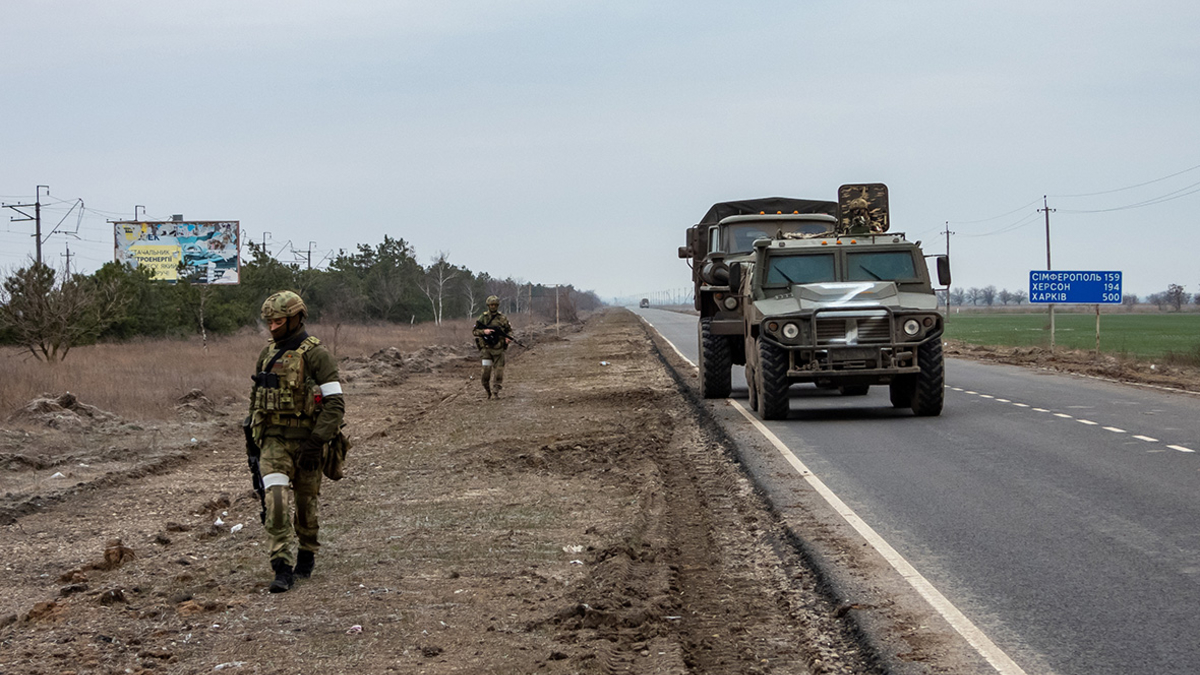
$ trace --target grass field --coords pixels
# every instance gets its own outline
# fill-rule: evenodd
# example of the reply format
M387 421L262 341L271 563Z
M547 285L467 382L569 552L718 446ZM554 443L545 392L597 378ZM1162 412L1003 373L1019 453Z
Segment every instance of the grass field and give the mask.
M211 338L205 350L197 336L187 340L137 340L116 344L99 344L73 348L62 363L48 363L34 360L27 350L0 346L0 423L30 400L44 394L74 393L83 402L132 419L167 419L174 416L179 397L197 388L217 404L229 397L247 401L254 362L269 337L265 330L246 330L236 335ZM391 346L408 353L430 344L471 344L471 320L446 320L441 327L428 323L414 325L332 326L313 325L308 329L338 357L362 357Z
M1105 352L1143 359L1157 359L1190 363L1200 358L1200 313L1178 313L1174 314L1102 314L1100 321L1100 349ZM946 323L946 337L973 344L1011 346L1050 346L1049 314L1043 311L1035 314L951 314ZM1094 313L1066 313L1058 309L1055 321L1055 346L1073 349L1094 350L1096 346L1096 317Z

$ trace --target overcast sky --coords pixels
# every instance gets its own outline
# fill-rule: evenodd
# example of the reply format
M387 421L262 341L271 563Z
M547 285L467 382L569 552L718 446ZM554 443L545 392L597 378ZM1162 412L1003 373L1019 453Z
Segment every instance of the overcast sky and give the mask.
M149 219L240 220L246 235L278 253L286 243L318 255L392 236L409 241L424 264L440 252L475 271L543 283L569 283L611 298L688 288L691 272L676 253L685 232L714 202L772 195L833 200L842 182L885 182L890 189L893 226L941 253L949 220L954 285L1026 289L1029 270L1046 268L1042 195L1049 195L1054 269L1124 271L1126 293L1149 294L1175 282L1200 293L1200 2L1163 1L663 2L312 0L265 1L1 0L0 10L0 201L32 201L37 184L51 186L43 223L77 235L50 235L43 252L48 263L61 264L68 244L80 269L90 271L112 257L111 219L131 219L138 204ZM0 211L0 268L26 265L33 251L32 226ZM66 213L78 197L87 210Z

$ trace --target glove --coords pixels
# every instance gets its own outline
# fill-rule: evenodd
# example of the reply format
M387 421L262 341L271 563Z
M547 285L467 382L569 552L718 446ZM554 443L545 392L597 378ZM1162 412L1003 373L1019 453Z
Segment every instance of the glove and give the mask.
M310 436L300 444L298 459L298 465L301 470L308 471L313 471L320 468L322 459L324 442L314 436Z

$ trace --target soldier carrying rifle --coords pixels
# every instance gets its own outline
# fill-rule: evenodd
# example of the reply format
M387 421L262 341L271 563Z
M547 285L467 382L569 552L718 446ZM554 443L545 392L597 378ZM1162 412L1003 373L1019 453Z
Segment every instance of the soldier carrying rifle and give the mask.
M330 465L336 456L344 457L346 443L341 431L345 407L336 361L316 338L308 335L303 325L308 311L299 294L286 290L267 297L260 314L267 322L273 340L264 347L256 363L247 428L248 449L252 471L257 463L261 474L255 485L264 501L263 521L269 540L269 560L275 576L268 590L277 594L291 589L296 577L307 578L312 574L318 549L318 498L323 471L333 479L340 478L340 468ZM292 554L293 540L298 539L299 554ZM289 502L294 498L295 506L294 526Z
M473 332L477 346L480 350L482 365L482 383L489 399L500 397L503 382L506 350L509 342L514 340L510 323L506 317L499 310L500 299L493 294L486 299L487 310L477 319Z

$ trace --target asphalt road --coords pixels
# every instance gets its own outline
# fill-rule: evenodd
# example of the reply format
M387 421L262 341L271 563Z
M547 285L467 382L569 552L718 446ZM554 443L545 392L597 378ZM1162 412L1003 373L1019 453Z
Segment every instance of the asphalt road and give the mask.
M801 385L793 388L789 419L766 424L793 453L1027 673L1053 672L1068 675L1200 673L1200 451L1200 397L1004 366L949 359L945 410L939 418L918 418L890 406L886 387L873 387L868 397L847 397ZM696 316L651 309L637 311L692 362L697 362ZM741 367L734 367L734 400L747 398Z

